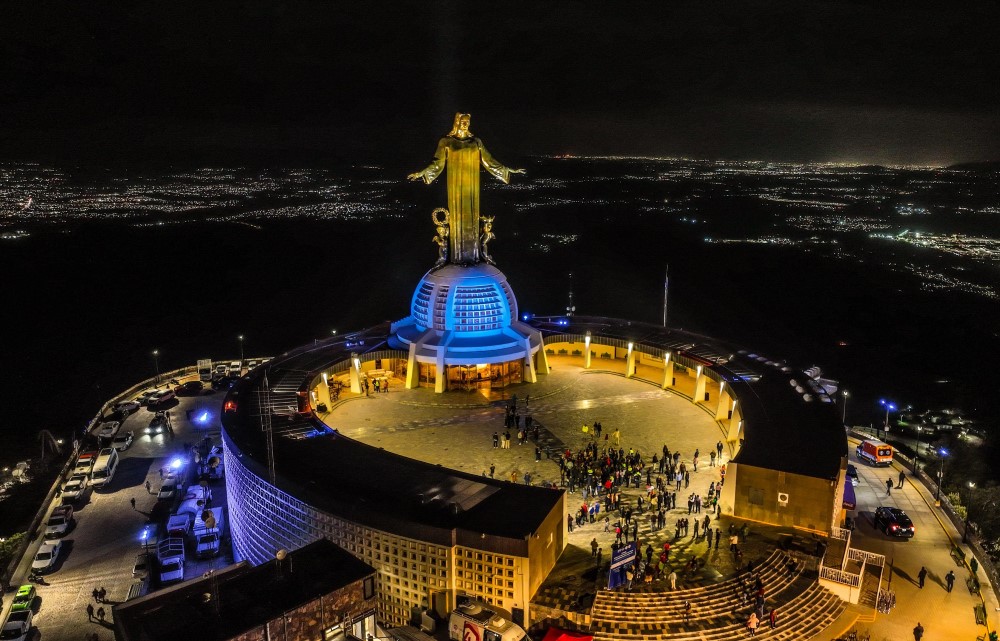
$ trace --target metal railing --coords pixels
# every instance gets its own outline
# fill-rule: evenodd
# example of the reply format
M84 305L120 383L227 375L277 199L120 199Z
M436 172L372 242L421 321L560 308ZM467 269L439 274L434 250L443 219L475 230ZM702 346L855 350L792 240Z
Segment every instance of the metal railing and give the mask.
M831 530L831 537L842 541L849 542L851 537L851 531L847 529L841 528L834 525Z
M879 567L884 567L885 563L885 556L883 555L855 548L848 548L848 552L847 555L848 559L864 564L870 564Z
M857 588L860 586L861 579L861 575L852 573L834 568L824 566L820 566L819 571L820 578Z

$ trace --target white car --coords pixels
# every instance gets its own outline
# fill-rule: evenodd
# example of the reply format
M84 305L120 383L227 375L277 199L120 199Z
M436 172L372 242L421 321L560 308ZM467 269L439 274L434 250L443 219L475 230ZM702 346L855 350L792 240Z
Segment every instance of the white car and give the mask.
M31 567L34 572L44 572L50 570L55 564L61 551L61 541L56 541L43 543L33 559Z
M141 404L147 404L150 398L162 390L152 389L148 389L139 394L140 395L136 397L135 401Z
M70 506L61 506L55 509L46 524L45 535L46 538L56 538L65 535L73 521L73 508Z
M177 478L171 476L163 480L163 481L157 494L157 500L171 500L176 496L179 486L179 482Z
M133 441L134 436L132 431L126 431L126 432L117 434L112 441L112 446L114 449L123 451L129 448Z
M87 474L83 473L76 473L67 481L63 487L61 496L64 501L73 501L82 498L86 492L89 482Z
M112 439L117 433L120 428L121 423L117 421L113 421L104 423L98 433L98 437L105 439Z
M150 396L147 402L147 407L150 408L155 407L175 398L176 395L173 389L167 389L161 390Z
M25 641L28 637L29 633L32 629L33 611L29 608L13 612L11 612L0 630L0 639L7 641Z
M133 400L121 401L114 406L114 410L124 416L126 416L140 409L141 403L138 398Z
M160 563L160 577L161 583L167 583L177 581L182 581L184 578L184 558L181 556L175 556L166 559L162 559Z

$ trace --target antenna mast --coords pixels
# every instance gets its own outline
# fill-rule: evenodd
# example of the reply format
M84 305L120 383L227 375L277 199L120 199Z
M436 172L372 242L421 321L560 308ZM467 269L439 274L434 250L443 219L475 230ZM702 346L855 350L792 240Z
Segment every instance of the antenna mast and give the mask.
M665 273L664 285L663 300L663 327L666 328L668 319L668 285L669 265L666 266Z

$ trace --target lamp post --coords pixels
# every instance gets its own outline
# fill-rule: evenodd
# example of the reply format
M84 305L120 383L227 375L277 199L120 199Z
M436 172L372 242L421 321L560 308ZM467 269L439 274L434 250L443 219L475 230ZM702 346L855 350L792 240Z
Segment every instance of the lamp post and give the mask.
M241 333L238 337L240 348L240 362L242 366L244 359L244 343L245 337Z
M152 355L154 359L155 382L157 386L159 383L159 377L158 356L159 353L157 348L152 351Z
M842 415L842 424L846 426L846 412L848 399L850 395L847 390L843 390L842 393L843 402Z
M882 398L879 403L885 407L885 415L884 428L886 439L889 429L889 415L890 411L895 411L896 407L893 403L889 402Z
M943 478L943 469L945 457L948 455L948 451L944 448L939 448L937 451L940 461L938 480L935 499L937 505L940 505L941 489Z
M969 503L966 507L966 512L964 522L964 527L962 539L962 543L968 543L968 537L970 514L971 507L974 500L974 493L976 486L975 482L969 481L968 486L970 490L969 495Z

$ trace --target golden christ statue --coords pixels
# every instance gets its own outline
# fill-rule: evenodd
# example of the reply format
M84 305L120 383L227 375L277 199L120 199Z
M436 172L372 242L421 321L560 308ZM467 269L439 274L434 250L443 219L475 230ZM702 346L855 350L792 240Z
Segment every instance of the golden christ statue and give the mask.
M479 168L480 164L492 175L505 183L509 182L510 174L524 174L524 169L511 169L504 166L491 156L482 142L469 131L470 114L457 113L455 117L453 129L439 141L433 161L424 170L408 175L410 181L421 179L429 185L447 168L447 185L449 236L449 246L448 259L450 263L469 265L479 263L481 256L479 189Z

